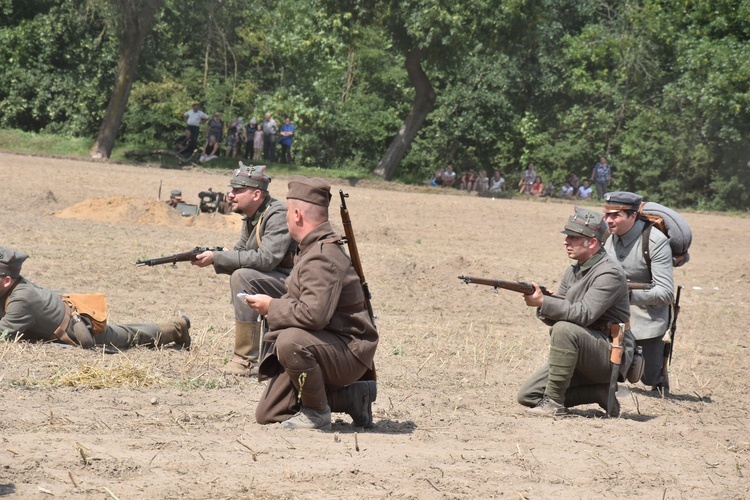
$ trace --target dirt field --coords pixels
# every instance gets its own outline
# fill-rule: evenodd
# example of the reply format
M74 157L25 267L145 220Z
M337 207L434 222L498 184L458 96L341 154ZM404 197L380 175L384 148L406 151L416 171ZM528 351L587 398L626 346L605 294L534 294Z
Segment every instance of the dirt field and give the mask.
M750 498L750 454L747 326L750 322L749 217L685 212L694 232L691 263L676 270L676 282L685 286L672 371L672 397L663 400L638 385L623 389L621 418L605 420L597 406L583 407L566 418L529 417L514 399L523 380L546 359L548 331L518 294L460 283L458 274L538 281L554 289L569 262L562 247L561 226L573 207L567 203L493 199L369 183L333 185L351 194L348 202L382 337L378 352L379 389L374 429L355 433L346 414L335 415L334 432L294 432L254 423L254 409L263 388L258 382L226 378L218 371L233 349L233 320L227 277L185 264L152 268L134 266L136 259L162 256L199 246L232 245L238 240L239 216L203 215L194 220L180 217L155 200L161 182L163 200L172 188L181 188L188 202L197 203L199 190L226 188L229 172L163 169L0 154L0 244L30 253L22 274L33 282L54 289L107 293L111 322L158 321L183 313L193 320L192 351L135 349L115 355L51 345L0 342L0 496L15 498L401 498ZM286 188L285 178L274 178L270 193L283 200ZM337 209L331 219L341 229Z

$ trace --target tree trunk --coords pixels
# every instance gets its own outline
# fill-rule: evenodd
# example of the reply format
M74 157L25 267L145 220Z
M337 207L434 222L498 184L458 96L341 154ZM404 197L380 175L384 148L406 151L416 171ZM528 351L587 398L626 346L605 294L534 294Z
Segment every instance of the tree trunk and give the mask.
M138 63L145 38L152 26L156 16L164 4L164 0L113 0L112 4L116 6L123 18L122 23L121 44L116 77L113 91L102 121L95 143L90 153L92 158L98 159L110 157L123 117L137 72Z
M411 110L396 136L392 141L373 173L387 180L392 180L403 158L407 153L411 143L421 128L427 116L434 108L436 100L436 93L432 87L427 76L421 66L422 52L418 49L412 49L406 56L405 65L409 79L415 90L415 96Z

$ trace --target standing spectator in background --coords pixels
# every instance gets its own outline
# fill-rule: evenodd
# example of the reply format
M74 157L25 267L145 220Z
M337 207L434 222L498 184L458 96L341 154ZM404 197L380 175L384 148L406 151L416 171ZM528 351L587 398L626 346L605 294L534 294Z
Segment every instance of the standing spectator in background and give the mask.
M196 102L192 105L192 109L184 113L182 117L186 120L187 127L191 135L190 150L193 151L197 148L198 143L197 142L201 124L208 120L209 117L204 112L200 110L200 104Z
M293 163L293 158L291 153L291 149L295 131L295 127L291 122L289 117L285 117L283 126L281 126L279 143L281 144L281 162L289 164Z
M264 138L264 145L263 158L269 162L273 163L275 160L275 150L278 131L278 126L275 120L272 118L271 113L265 113L265 118L261 125Z
M224 123L222 120L222 113L216 113L212 119L208 123L206 134L207 140L210 136L214 136L217 141L220 145L224 137Z
M219 144L214 136L210 136L199 159L199 163L205 163L218 157L219 148Z
M531 186L537 176L535 169L534 163L529 163L527 168L524 171L518 185L520 194L530 194Z
M257 123L256 118L252 117L249 122L246 126L245 135L245 149L244 158L247 159L256 157L250 154L254 149L254 145L255 133L257 129Z
M595 186L598 200L602 200L611 183L611 169L605 156L600 156L599 161L592 171L591 178Z
M456 172L454 172L452 164L448 164L445 171L442 174L442 182L443 180L442 187L454 187L456 180Z
M489 189L490 192L502 192L504 187L504 181L505 183L504 177L499 170L495 170L493 176L490 180L490 184Z
M264 135L262 131L262 127L261 124L257 124L256 129L254 135L253 143L254 149L254 160L261 160L261 155L264 145Z
M233 120L227 130L226 147L226 157L236 157L239 144L239 134L238 136L239 129L237 120Z
M591 189L590 184L587 180L584 181L582 186L579 187L577 195L578 199L583 200L588 200L592 199L592 187Z

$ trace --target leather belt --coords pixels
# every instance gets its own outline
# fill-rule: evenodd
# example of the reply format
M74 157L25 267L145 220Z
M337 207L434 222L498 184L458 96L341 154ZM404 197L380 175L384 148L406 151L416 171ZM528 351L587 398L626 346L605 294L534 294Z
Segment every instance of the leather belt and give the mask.
M619 323L615 322L599 320L591 324L589 327L598 331L608 336L611 336L619 331ZM630 330L630 321L625 322L625 331Z
M357 313L365 310L364 302L348 306L341 306L336 308L336 312L351 314Z

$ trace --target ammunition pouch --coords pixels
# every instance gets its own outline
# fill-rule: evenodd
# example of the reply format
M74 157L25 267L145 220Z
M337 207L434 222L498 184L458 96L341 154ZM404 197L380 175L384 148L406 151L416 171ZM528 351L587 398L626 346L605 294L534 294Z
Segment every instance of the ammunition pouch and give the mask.
M106 298L105 294L61 294L62 301L70 308L71 319L77 323L83 318L91 327L91 331L96 335L104 333L106 329L108 316Z

